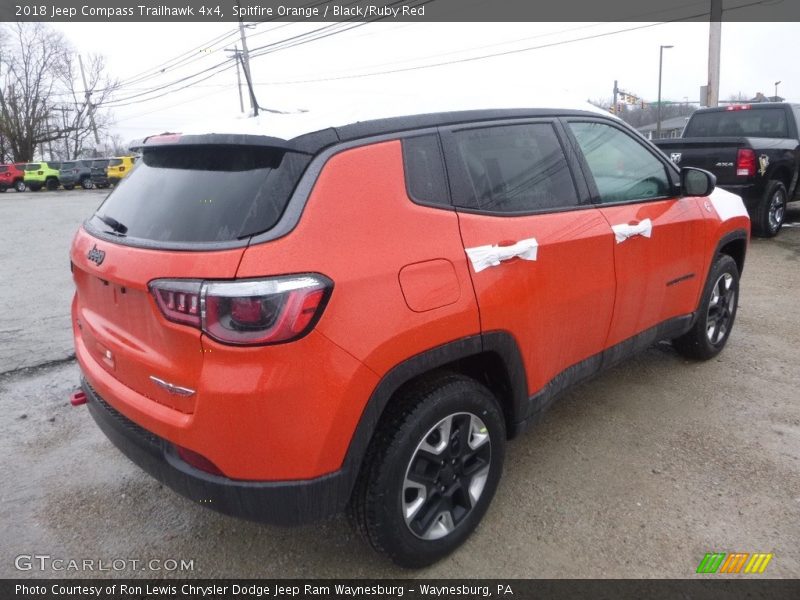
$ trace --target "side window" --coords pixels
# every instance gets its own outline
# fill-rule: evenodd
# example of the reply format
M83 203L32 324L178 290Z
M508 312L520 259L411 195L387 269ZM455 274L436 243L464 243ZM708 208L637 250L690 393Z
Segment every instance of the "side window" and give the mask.
M444 163L437 134L429 134L420 136L402 139L404 166L408 196L419 203L450 206L449 195L445 178Z
M626 202L666 197L671 194L671 187L664 164L631 136L615 127L603 123L593 122L570 122L569 126L575 136L593 177L602 203Z
M458 162L457 172L461 173L453 183L454 204L463 207L502 213L524 213L572 207L580 204L565 154L551 123L530 123L532 124L507 125L457 131L453 132L454 148L454 160Z

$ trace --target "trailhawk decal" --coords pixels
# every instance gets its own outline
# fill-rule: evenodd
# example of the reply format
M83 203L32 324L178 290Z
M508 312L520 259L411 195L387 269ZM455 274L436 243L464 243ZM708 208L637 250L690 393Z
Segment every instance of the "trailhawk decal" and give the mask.
M736 217L743 216L747 217L748 213L740 196L731 193L721 188L717 187L708 198L722 221L725 221Z
M475 271L477 273L489 267L500 265L501 261L506 261L515 258L520 258L524 260L533 261L537 261L538 242L534 237L516 242L515 244L506 246L492 245L488 245L465 249Z

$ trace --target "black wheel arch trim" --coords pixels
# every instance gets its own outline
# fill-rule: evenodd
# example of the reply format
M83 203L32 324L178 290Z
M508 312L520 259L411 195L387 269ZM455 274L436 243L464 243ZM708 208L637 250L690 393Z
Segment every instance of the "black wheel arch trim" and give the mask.
M352 437L342 468L354 485L364 456L386 406L398 390L412 380L460 360L486 353L495 353L504 364L511 388L507 406L501 408L504 412L508 411L507 418L512 424L524 419L529 400L526 375L521 353L513 335L506 331L493 331L461 338L430 349L403 361L387 372L378 383L367 402Z
M737 265L739 269L739 275L741 276L744 267L748 246L749 237L748 232L742 229L737 229L726 234L721 237L716 246L714 254L713 254L706 270L706 280L712 268L715 257L721 254L722 248L735 241L744 241L744 252L742 253L741 260L737 260L737 257L732 257L737 261ZM701 297L700 302L703 302Z

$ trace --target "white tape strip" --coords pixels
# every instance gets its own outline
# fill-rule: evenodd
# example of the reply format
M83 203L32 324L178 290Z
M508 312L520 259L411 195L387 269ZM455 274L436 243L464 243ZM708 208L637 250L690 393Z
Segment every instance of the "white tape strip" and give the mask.
M498 266L503 261L518 257L524 260L533 261L537 260L538 242L534 237L529 239L521 240L514 244L509 246L488 245L465 249L475 271L477 273L491 266Z
M622 224L612 226L612 230L614 231L616 242L620 243L634 236L639 235L650 238L652 234L652 222L649 218L643 220L636 225Z
M740 196L739 196L721 188L717 187L708 198L722 221L725 221L732 218L740 216L748 216L746 208Z

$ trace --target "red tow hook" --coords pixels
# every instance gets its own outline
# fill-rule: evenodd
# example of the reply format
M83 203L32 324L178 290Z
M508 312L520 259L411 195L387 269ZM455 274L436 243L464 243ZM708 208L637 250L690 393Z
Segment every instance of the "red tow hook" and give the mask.
M79 406L87 403L87 397L84 391L79 390L71 394L70 399L70 404L73 406Z

